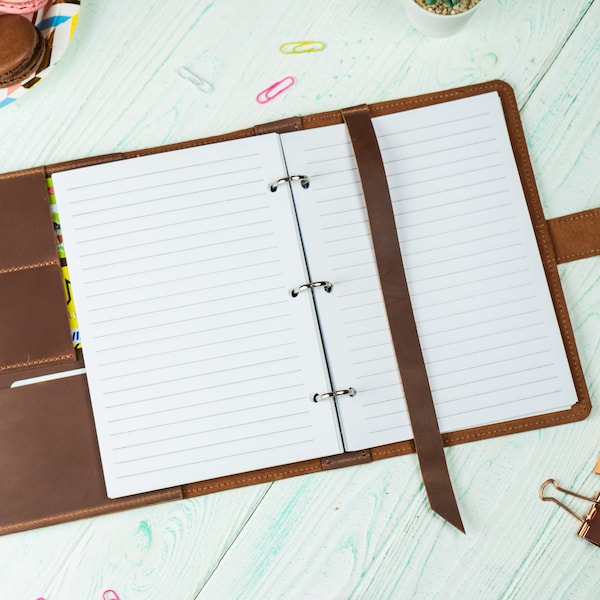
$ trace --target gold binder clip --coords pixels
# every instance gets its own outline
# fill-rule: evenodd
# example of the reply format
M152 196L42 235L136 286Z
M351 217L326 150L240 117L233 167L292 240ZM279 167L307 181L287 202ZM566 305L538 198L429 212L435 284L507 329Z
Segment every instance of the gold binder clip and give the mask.
M542 501L548 501L553 502L565 510L582 523L578 533L579 536L600 547L600 518L596 519L600 502L600 491L595 498L588 497L560 487L554 479L549 479L541 485L539 493ZM564 493L577 498L592 502L592 504L586 516L582 517L569 507L555 497L543 495L547 485L553 485L557 491Z

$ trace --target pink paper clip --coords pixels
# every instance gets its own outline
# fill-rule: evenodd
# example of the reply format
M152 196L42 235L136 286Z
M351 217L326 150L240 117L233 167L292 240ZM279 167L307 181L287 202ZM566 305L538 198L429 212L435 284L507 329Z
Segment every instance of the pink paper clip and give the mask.
M296 54L312 52L318 52L324 50L327 44L321 41L297 41L295 42L286 42L280 45L280 52L286 54Z
M120 600L119 596L118 595L115 591L111 589L106 589L108 590L104 591L103 596L102 595L103 600Z
M287 76L281 80L274 83L270 86L259 93L256 98L257 102L264 104L272 100L279 95L291 87L295 83L295 79L291 76Z

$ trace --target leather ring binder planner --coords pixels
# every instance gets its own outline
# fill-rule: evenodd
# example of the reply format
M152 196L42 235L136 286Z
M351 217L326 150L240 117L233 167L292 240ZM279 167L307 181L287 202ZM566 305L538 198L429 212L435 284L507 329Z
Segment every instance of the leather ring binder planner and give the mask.
M588 416L590 403L557 270L557 263L599 254L597 231L600 209L546 221L538 197L514 95L507 83L497 81L369 105L362 109L294 117L219 136L156 148L82 159L0 175L0 219L7 223L0 243L0 534L156 503L413 453L416 438L422 465L435 464L443 480L442 495L451 493L438 431L445 446L575 421ZM54 187L83 347L73 348L47 186ZM289 295L298 282L335 282L335 293ZM12 384L85 367L86 373L12 388ZM455 501L443 501L436 509L460 526ZM407 412L407 400L434 398L423 413ZM444 164L461 144L461 169ZM398 370L408 360L421 375L415 378ZM436 153L435 172L416 157ZM373 192L385 218L373 217ZM398 319L402 333L413 333L396 345ZM423 432L431 436L431 452L421 444ZM426 474L428 493L439 491ZM315 403L314 390L330 390ZM274 183L274 173L288 175ZM295 179L302 185L280 185Z

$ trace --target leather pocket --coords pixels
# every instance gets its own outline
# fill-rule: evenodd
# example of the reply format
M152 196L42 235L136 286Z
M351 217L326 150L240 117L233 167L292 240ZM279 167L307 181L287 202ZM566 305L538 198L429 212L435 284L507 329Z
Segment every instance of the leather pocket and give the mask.
M0 390L0 535L13 532L173 499L181 499L181 491L178 487L112 500L107 498L85 376L75 376L67 378L11 389Z
M2 225L0 235L0 375L10 371L75 360L75 354L68 319L64 287L50 212L45 175L42 169L0 177L0 221Z

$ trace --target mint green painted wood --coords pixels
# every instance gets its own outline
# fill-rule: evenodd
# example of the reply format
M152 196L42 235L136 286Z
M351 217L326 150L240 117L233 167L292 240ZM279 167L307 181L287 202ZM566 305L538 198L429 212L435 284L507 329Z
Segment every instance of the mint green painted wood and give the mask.
M410 29L398 0L357 0L344 2L253 0L178 2L174 0L85 0L73 45L51 75L19 101L0 110L0 172L102 153L146 147L220 133L295 114L304 114L410 95L501 77L515 87L546 216L552 217L600 205L599 60L600 0L577 0L570 2L488 0L458 37L429 41ZM0 538L0 599L101 600L104 589L115 589L122 600L351 599L528 600L532 598L585 600L599 597L600 550L576 537L577 521L536 497L540 483L549 476L590 495L600 489L600 477L591 471L600 453L600 417L597 407L585 422L453 447L446 452L468 536L462 536L431 513L425 499L414 455L102 517ZM561 266L560 272L593 405L600 405L600 257ZM297 78L295 86L265 106L255 102L256 93L288 74ZM328 45L323 52L290 56L279 53L280 43L305 39L322 40ZM214 92L205 96L175 74L184 65L214 84Z
M600 38L594 24L600 19L600 5L595 2L564 46L560 54L533 92L522 112L522 117L542 202L548 218L599 206L600 184L597 175L597 161L600 154L600 105L597 100L600 89L600 72L597 57L600 52Z

